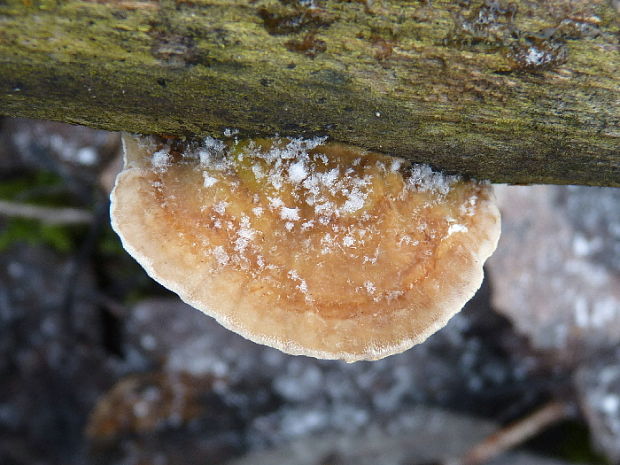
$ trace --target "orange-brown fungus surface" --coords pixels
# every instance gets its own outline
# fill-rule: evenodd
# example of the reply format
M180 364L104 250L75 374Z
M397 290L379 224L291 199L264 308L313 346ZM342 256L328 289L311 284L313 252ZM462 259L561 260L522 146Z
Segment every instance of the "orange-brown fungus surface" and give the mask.
M318 139L285 139L224 142L209 138L181 149L146 138L141 139L125 136L126 160L112 196L112 221L127 250L143 265L152 277L179 294L181 298L245 337L290 353L350 361L381 358L407 349L435 332L474 295L482 280L482 265L495 248L499 233L499 215L489 185L437 173L424 165L411 165L400 159Z

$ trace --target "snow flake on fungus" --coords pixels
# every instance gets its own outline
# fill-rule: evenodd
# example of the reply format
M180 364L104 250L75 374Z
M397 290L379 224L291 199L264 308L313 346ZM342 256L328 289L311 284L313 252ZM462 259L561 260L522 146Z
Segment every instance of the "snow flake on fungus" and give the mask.
M163 169L169 164L170 160L170 156L168 150L162 149L153 153L151 160L152 164L155 169Z
M212 186L217 182L217 178L216 178L212 176L207 172L203 172L203 177L204 181L203 184L205 188L208 188Z

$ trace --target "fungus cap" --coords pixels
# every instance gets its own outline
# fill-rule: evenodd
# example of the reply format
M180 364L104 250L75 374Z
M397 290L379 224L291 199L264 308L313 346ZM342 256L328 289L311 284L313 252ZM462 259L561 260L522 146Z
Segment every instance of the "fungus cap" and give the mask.
M440 329L474 294L483 280L483 262L494 252L500 232L500 221L490 185L433 172L429 167L335 143L325 143L325 139L261 139L226 143L210 138L189 146L124 135L125 164L112 193L111 222L129 253L145 268L149 275L195 307L246 338L294 354L349 361L377 359L406 350Z

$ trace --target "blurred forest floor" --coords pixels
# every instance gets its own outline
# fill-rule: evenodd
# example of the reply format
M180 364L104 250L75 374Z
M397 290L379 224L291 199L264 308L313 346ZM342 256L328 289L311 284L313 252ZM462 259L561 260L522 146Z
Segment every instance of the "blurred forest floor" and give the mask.
M116 134L56 123L4 118L0 123L0 459L2 465L111 464L166 464L409 465L438 464L460 456L491 433L522 419L553 401L566 406L569 416L542 429L516 451L495 459L494 464L620 464L620 189L548 186L496 188L503 215L503 234L497 253L488 263L486 280L476 297L443 329L425 343L399 355L375 362L345 363L290 356L250 342L222 328L152 281L123 249L108 223L109 191L120 162L120 137Z

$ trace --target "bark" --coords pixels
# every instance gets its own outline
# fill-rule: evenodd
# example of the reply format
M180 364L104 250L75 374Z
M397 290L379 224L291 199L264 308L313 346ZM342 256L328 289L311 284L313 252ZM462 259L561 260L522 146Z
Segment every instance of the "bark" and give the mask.
M432 164L441 168L499 182L524 183L566 183L620 186L620 14L616 2L605 0L470 1L336 0L98 0L0 0L0 114L50 119L106 129L183 136L221 134L226 127L240 130L240 136L303 135L328 134L332 139Z

